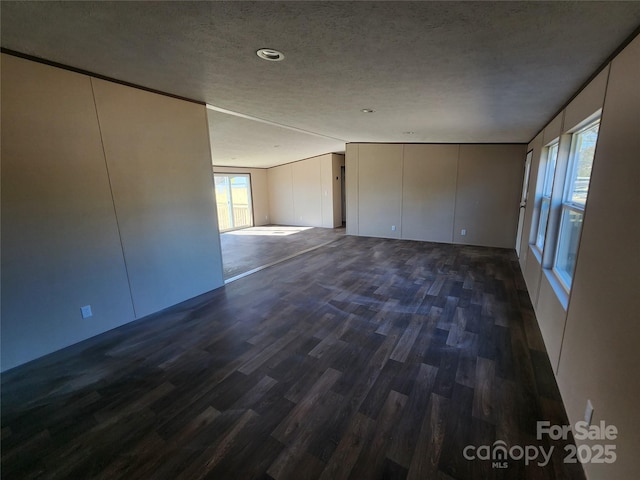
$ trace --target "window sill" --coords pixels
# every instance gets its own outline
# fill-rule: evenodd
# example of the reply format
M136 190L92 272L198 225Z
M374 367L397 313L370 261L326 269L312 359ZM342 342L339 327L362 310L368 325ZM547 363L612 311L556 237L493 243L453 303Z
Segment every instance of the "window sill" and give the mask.
M529 246L532 253L533 253L537 260L540 265L542 265L542 254L541 252L535 244L530 244Z

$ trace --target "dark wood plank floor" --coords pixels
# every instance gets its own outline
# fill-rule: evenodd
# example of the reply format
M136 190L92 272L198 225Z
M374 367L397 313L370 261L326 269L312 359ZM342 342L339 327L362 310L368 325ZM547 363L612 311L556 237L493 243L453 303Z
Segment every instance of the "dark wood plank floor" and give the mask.
M271 264L296 254L327 243L340 238L345 234L345 228L305 228L271 225L262 227L253 227L241 230L221 234L221 245L223 260L223 271L225 280L229 279L262 266Z
M2 478L251 479L584 479L580 465L564 464L561 442L546 468L512 459L506 469L493 468L489 460L468 461L462 456L465 445L490 445L501 440L510 445L549 445L535 438L536 420L566 423L566 417L514 253L508 250L353 237L344 237L336 242L262 271L152 317L128 325L5 373L2 377Z

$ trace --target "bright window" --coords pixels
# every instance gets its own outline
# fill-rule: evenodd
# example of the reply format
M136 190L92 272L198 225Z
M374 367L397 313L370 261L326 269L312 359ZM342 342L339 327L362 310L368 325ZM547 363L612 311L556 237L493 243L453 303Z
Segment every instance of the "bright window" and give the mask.
M220 233L240 228L244 228L253 226L250 177L249 174L226 174L216 173L214 174L218 221Z
M541 252L544 248L547 226L551 203L551 198L554 178L556 167L558 152L558 144L557 142L548 147L547 160L545 164L545 173L540 208L540 212L535 245L536 245Z
M553 270L567 289L570 289L575 268L579 242L586 203L599 127L599 120L587 126L573 134L568 168L566 174L557 243Z

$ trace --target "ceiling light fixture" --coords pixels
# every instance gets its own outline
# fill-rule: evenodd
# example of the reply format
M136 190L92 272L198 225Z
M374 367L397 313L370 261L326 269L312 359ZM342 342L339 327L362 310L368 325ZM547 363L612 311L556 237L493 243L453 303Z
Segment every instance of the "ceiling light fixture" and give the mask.
M285 57L283 53L277 50L268 48L263 48L256 51L257 56L264 60L271 61L282 61Z
M363 113L374 113L375 111L375 110L367 108L365 108L360 111Z

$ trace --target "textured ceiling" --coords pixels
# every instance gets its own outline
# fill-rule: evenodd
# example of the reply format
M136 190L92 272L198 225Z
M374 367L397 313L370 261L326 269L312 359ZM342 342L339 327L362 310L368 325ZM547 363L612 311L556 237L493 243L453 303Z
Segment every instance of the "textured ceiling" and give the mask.
M1 2L2 47L154 89L198 100L224 109L317 134L312 135L249 121L243 117L226 118L218 111L212 117L214 163L240 165L271 165L288 161L299 152L307 156L342 150L344 142L527 142L640 24L640 2L516 2L112 2ZM287 56L283 62L265 62L254 54L261 47L280 49ZM362 114L362 107L376 109L374 114ZM274 145L281 145L281 154L273 154ZM260 150L270 158L260 160Z

